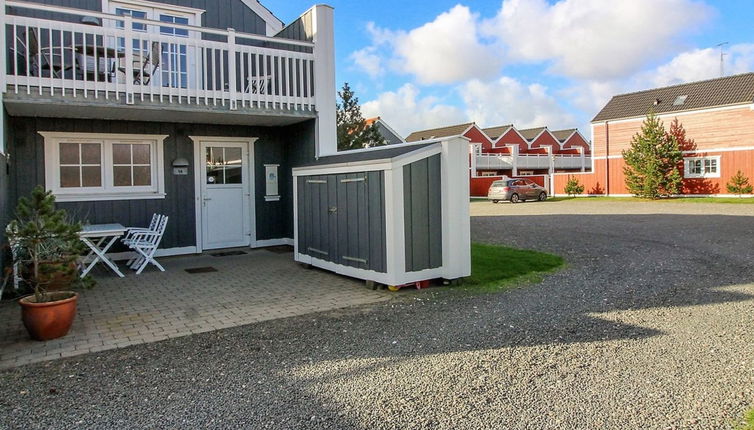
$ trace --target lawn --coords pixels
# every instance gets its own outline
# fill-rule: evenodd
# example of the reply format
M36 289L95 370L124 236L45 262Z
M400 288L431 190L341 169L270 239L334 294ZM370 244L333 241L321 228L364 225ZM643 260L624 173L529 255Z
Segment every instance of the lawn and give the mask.
M550 273L564 266L565 262L561 257L551 254L528 250L516 249L507 247L477 243L473 243L471 247L472 273L470 277L465 279L464 284L466 288L481 291L499 291L518 284L537 282L541 281L544 274Z
M754 204L754 198L722 197L676 197L659 199L655 200L632 197L551 197L546 201L554 202L572 200L597 201L632 202L649 202L661 204L666 203L713 203L736 204Z
M736 430L754 430L754 408L752 408L744 415L744 419L736 428Z

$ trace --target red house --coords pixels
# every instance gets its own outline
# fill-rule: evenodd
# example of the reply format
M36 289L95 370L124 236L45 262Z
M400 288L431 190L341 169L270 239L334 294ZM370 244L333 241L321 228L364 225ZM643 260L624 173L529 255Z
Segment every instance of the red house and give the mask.
M491 182L505 176L511 177L526 176L546 187L549 187L549 176L557 172L583 172L591 168L591 152L590 143L575 129L551 131L546 127L520 130L511 124L481 129L474 123L466 123L451 126L413 132L406 139L407 143L441 137L460 135L470 139L470 158L471 194L475 196L485 196Z
M570 175L576 176L586 189L585 195L629 195L624 178L622 151L629 148L632 137L639 131L648 112L654 111L667 128L676 117L685 128L687 137L695 141L695 147L684 149L683 178L683 194L714 196L729 194L725 185L740 169L749 179L754 179L754 72L732 76L624 94L613 97L595 117L591 123L593 144L592 171L588 173L555 173L553 179L555 194L564 194L563 189Z

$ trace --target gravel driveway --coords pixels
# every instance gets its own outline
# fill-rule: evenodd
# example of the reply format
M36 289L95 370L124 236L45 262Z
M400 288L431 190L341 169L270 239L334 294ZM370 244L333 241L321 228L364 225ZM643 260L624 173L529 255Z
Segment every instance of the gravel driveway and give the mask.
M445 289L421 292L402 292L387 303L263 323L14 369L0 373L0 428L216 428L577 429L608 429L728 428L754 400L754 205L678 204L664 206L660 215L652 204L615 205L608 202L568 201L512 205L472 204L472 222L473 240L555 252L566 257L570 266L539 284L499 294L471 295Z

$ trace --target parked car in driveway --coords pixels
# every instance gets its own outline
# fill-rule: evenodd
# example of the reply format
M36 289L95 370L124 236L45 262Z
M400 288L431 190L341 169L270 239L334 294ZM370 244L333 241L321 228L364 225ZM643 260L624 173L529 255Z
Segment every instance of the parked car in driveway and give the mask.
M488 191L488 199L495 203L507 200L513 203L529 200L535 200L544 201L547 197L547 193L545 188L528 179L508 179L506 180L499 180L492 183Z

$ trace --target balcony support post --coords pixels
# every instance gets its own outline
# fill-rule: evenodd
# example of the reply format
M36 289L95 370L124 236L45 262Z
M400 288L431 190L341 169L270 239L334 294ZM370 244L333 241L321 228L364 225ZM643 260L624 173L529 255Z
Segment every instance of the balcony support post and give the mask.
M232 28L228 28L228 83L228 88L230 100L230 110L234 111L237 110L237 82L236 59L236 31Z
M133 28L133 19L131 15L124 15L124 22L125 39L124 44L125 78L126 96L126 104L130 105L134 104L134 74L133 41L134 37ZM112 60L117 62L117 56ZM112 79L117 79L117 74L116 76Z
M512 176L518 176L518 167L519 149L518 145L510 145L509 147L511 152L512 158Z
M317 5L312 8L312 37L314 44L313 52L314 56L314 92L317 115L316 128L316 156L336 154L337 150L336 115L336 99L334 36L334 23L333 8L326 5Z
M2 96L7 90L6 76L7 68L6 63L7 59L6 50L6 8L4 2L0 7L0 25L2 29L0 32L0 46L2 46L4 50L0 56L0 106L2 106ZM13 72L17 73L19 72L15 71Z
M581 165L581 172L585 172L586 166L586 161L584 148L581 148L581 146L578 150L580 155Z

